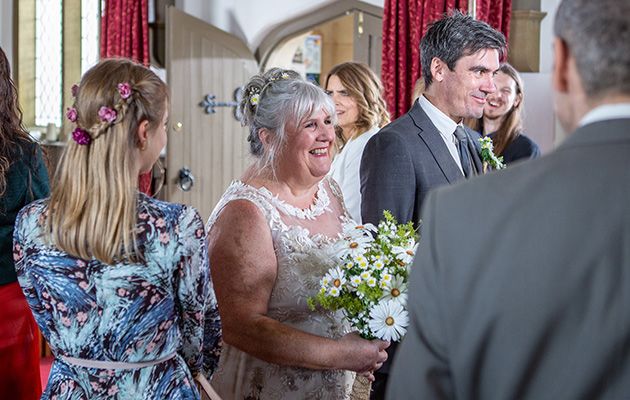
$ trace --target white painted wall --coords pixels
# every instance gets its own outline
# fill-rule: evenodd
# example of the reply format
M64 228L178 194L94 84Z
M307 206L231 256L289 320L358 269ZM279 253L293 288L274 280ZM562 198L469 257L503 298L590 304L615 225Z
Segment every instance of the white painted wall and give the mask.
M541 22L540 43L540 73L521 73L524 82L525 92L524 127L526 135L530 137L540 146L544 154L557 146L566 136L555 117L553 103L553 92L551 84L551 75L553 63L553 22L555 18L555 12L561 0L546 0L541 2L541 11L548 13Z
M6 54L13 71L14 70L12 61L13 55L13 36L12 32L13 28L13 1L3 1L0 10L0 46Z

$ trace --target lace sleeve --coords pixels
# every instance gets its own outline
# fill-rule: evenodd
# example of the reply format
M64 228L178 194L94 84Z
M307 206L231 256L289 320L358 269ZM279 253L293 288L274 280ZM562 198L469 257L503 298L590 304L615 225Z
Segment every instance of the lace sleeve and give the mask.
M338 184L331 176L326 176L326 180L333 196L339 203L343 212L341 218L345 220L350 220L352 219L346 206L343 197L342 191Z

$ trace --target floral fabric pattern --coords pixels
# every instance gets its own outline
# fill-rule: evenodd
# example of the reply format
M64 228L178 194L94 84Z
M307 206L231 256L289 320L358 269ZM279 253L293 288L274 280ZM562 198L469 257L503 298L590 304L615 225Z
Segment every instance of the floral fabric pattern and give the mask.
M18 216L14 236L14 256L19 282L42 332L56 357L42 399L199 399L192 377L203 369L206 374L211 374L218 360L212 359L213 349L206 349L207 360L202 360L202 346L217 346L220 339L220 322L214 294L210 282L205 230L200 216L193 208L159 201L139 193L138 207L137 242L142 262L107 265L97 260L86 260L75 258L49 245L43 237L47 210L46 200L37 201L24 208ZM61 356L97 361L108 361L129 363L150 362L174 355L172 359L146 367L131 369L110 369L81 367L62 360Z

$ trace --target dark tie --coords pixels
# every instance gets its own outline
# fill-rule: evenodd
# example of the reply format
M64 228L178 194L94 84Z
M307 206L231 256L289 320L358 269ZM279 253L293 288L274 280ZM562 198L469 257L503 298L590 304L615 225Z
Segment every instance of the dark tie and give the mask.
M468 141L468 136L465 131L463 127L459 126L455 130L454 134L458 141L458 151L460 158L462 169L465 177L467 178L473 175L471 160L471 156L469 152Z

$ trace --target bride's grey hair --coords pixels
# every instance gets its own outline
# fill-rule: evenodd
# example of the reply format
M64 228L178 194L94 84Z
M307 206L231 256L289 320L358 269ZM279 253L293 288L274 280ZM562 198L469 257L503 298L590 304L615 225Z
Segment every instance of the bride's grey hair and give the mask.
M283 151L288 131L296 131L304 121L318 111L323 110L332 118L333 124L336 124L336 115L333 101L321 88L304 80L296 71L273 68L266 72L253 76L244 86L242 98L239 105L242 125L249 127L248 140L250 144L250 152L257 158L256 165L259 172L269 167L274 173L277 156ZM270 133L270 146L264 146L259 136L259 131L264 128Z

